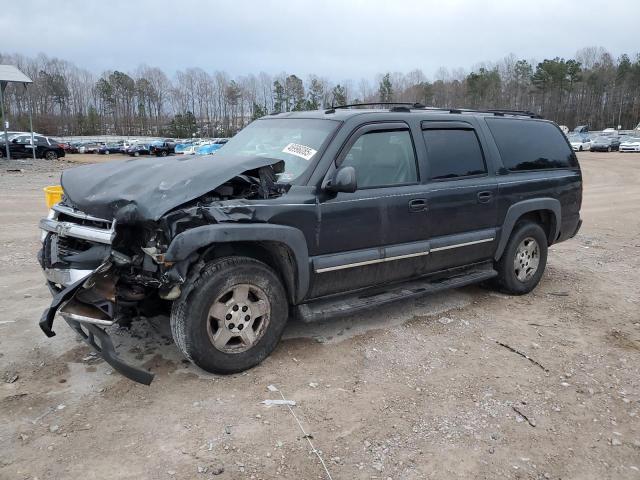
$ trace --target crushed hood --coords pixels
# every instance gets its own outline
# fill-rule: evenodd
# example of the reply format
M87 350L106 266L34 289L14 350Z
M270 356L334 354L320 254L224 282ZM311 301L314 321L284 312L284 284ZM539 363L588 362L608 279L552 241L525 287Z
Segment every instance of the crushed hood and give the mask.
M262 157L242 157L225 155L220 151L214 155L206 156L174 156L124 160L82 166L64 171L60 177L65 196L73 206L86 213L101 218L110 219L114 218L125 220L127 224L133 221L157 220L170 210L210 192L236 176L248 171L278 163L277 159Z

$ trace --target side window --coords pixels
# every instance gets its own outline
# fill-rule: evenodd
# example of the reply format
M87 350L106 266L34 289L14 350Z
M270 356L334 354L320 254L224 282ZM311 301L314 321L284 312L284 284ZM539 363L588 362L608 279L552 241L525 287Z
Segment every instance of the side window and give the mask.
M20 136L15 139L17 144L30 144L31 139L30 136Z
M422 131L427 149L427 160L429 164L432 180L451 179L486 174L487 170L480 144L474 131L465 129L430 129Z
M36 136L35 135L34 140L37 145L46 146L50 145L49 144L46 138L45 138L41 136Z
M393 131L375 131L364 134L355 142L343 160L340 166L351 166L355 167L358 188L369 188L417 183L418 179L415 154L411 137L408 130L395 130Z
M488 118L486 121L499 149L503 164L509 171L520 171L556 168L568 168L577 166L577 159L560 130L553 124L549 122L533 120L500 119Z

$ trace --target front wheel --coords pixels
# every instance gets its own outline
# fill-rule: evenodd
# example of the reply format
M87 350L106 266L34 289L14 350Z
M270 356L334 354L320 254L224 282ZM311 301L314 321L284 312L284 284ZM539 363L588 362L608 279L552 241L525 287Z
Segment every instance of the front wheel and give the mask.
M540 225L536 223L525 221L516 224L502 256L495 266L498 272L497 283L499 288L504 292L516 295L521 295L531 292L538 284L544 272L546 265L548 249L547 239L544 231Z
M58 157L57 153L54 151L53 151L50 150L45 153L45 159L50 160L56 160Z
M175 342L186 358L208 372L226 374L240 372L257 365L274 350L281 336L288 317L288 304L285 291L280 280L273 270L263 263L247 257L225 257L209 263L202 270L185 297L175 301L172 308L170 322Z

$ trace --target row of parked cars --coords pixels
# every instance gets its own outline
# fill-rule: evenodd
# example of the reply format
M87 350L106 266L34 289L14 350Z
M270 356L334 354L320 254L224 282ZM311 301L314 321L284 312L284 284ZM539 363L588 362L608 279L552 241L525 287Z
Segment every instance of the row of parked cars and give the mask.
M574 151L591 151L610 152L614 151L627 152L640 152L640 131L626 134L621 134L613 129L605 129L604 131L591 133L583 127L578 127L573 132L567 135L570 143Z
M215 138L211 139L201 139L178 142L172 139L166 139L149 142L125 141L121 141L105 143L93 142L78 142L70 143L66 149L68 153L79 153L108 155L118 153L132 156L153 155L164 157L165 156L174 154L197 155L205 155L213 153L224 145L228 140L228 138Z
M164 139L151 142L129 142L125 141L105 143L93 142L75 142L67 144L67 149L68 153L98 154L106 155L119 153L134 156L146 155L167 156L175 153L175 142L170 139Z

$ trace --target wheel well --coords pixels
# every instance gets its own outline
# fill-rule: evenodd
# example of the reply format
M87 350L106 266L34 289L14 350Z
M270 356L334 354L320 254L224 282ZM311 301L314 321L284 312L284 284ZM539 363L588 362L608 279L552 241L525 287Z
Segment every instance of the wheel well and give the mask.
M554 213L549 210L534 210L526 213L519 217L516 223L524 221L530 221L539 224L545 232L548 241L548 245L551 245L555 240L553 236L556 229L556 221Z
M208 261L217 258L229 256L244 256L256 259L266 264L273 269L275 273L279 276L285 288L290 303L295 303L296 277L296 262L294 254L288 246L280 242L266 241L259 242L234 242L214 244L204 249L201 253L203 260Z

